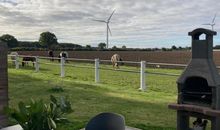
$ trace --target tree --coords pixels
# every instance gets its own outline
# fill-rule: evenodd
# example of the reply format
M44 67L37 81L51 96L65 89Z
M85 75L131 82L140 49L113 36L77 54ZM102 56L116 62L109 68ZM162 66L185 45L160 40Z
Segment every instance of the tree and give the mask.
M18 42L16 38L14 36L7 34L5 34L1 36L0 39L1 40L4 42L6 42L9 48L17 47L18 46Z
M112 50L117 50L117 48L118 47L114 46L113 45Z
M164 48L163 46L162 51L167 51L167 48Z
M98 48L102 50L106 48L106 44L104 43L99 43L98 46Z
M87 50L88 49L91 49L91 45L86 45Z
M177 48L180 50L184 49L180 46Z
M44 32L40 34L39 43L41 45L45 47L49 47L49 48L53 45L58 44L57 39L55 35L56 34L54 34L50 32Z
M122 49L126 49L126 46L124 45L123 44Z
M216 49L220 49L220 45L217 45L213 48Z
M176 50L177 48L174 44L171 48L172 50Z

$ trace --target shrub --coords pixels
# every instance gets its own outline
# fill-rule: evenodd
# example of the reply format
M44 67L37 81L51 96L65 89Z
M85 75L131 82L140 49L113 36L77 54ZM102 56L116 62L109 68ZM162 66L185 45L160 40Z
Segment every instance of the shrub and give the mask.
M9 49L12 51L46 51L47 49L46 48L42 48L30 47L17 47Z
M55 123L63 123L69 121L65 118L63 118L63 115L68 113L72 112L71 104L67 98L61 97L58 101L58 99L51 95L50 98L50 102L49 104L45 104L42 99L38 101L30 100L32 101L28 104L21 102L18 105L18 110L11 108L6 108L6 112L9 116L10 117L16 120L18 124L20 124L23 129L26 130L54 130L57 128L57 124Z
M64 92L64 89L63 88L59 86L54 86L56 87L52 87L52 88L48 90L51 92L59 93L60 92Z

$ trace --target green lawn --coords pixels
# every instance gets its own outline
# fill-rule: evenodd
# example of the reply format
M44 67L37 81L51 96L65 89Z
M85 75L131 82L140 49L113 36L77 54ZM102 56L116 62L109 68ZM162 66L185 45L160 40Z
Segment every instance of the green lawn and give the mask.
M164 76L147 74L146 79L147 91L143 92L138 90L139 86L139 73L133 73L103 70L100 71L100 77L101 81L98 85L94 83L94 69L66 67L66 78L60 78L60 67L42 64L40 66L40 70L37 74L31 64L27 67L17 70L9 63L9 85L10 107L16 107L19 101L29 102L30 98L37 99L42 99L48 102L50 94L57 96L66 95L70 98L74 111L74 112L67 116L71 123L61 126L59 130L72 130L84 127L90 118L102 112L112 112L121 114L125 117L127 125L147 130L175 130L176 121L175 111L170 110L166 107L170 103L176 102L177 90L176 83L177 77L173 76ZM182 70L166 69L148 69L145 71L154 72L160 72L180 74ZM64 91L59 93L51 92L50 89L56 86L60 86L63 87ZM123 69L128 69L138 71L138 67L128 67L124 66ZM80 63L74 63L72 64L79 65L88 66L92 67L92 64ZM101 67L113 68L110 65L101 65ZM44 59L39 62L46 62Z

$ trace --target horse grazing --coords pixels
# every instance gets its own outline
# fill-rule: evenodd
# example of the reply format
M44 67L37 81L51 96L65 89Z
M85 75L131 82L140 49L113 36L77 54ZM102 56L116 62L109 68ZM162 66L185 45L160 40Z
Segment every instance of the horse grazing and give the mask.
M60 58L64 57L64 59L67 63L68 61L65 59L68 58L68 53L66 51L62 51L59 55L58 58ZM58 59L59 63L61 60L62 59Z
M23 57L22 62L22 66L24 67L27 63L28 65L29 60L30 61L33 63L33 67L36 61L36 58L34 57L30 57L26 56L28 57Z
M119 65L123 65L123 63L118 61L123 61L121 57L119 56L121 55L115 54L111 57L111 63L112 61L113 68L115 68L119 69Z
M51 59L49 60L54 61L54 52L51 50L49 50L48 53L48 57L51 57Z

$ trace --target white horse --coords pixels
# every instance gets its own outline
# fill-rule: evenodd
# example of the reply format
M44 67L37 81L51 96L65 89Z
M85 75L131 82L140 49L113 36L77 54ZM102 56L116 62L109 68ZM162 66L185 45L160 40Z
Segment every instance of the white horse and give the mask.
M111 63L112 61L113 68L115 68L119 69L119 64L122 65L124 64L121 62L120 63L118 62L123 60L122 59L120 56L121 55L115 54L111 57Z

